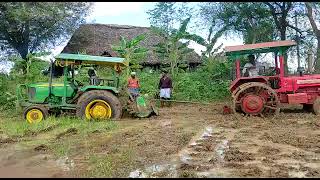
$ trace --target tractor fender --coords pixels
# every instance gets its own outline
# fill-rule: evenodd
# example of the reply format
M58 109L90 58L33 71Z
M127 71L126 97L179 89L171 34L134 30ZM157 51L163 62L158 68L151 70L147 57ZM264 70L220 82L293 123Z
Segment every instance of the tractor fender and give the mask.
M232 82L229 88L230 92L233 94L235 94L239 89L240 88L245 84L247 84L251 82L258 82L262 83L267 84L268 80L266 77L259 76L257 77L242 77L237 79Z
M117 88L113 87L100 86L96 86L90 85L92 86L86 86L81 88L80 91L84 93L85 92L87 92L93 90L105 90L110 92L114 94L114 95L118 95L119 92Z

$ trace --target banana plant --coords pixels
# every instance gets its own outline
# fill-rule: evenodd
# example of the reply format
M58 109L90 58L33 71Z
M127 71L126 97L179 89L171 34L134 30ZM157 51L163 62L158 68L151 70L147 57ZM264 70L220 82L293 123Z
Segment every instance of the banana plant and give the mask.
M146 55L149 50L146 48L140 46L140 43L145 39L145 35L143 34L142 34L130 40L127 39L122 36L120 36L120 41L119 45L114 45L113 44L112 49L118 53L119 53L120 57L125 58L128 62L134 66L137 66L141 60L143 60L146 56ZM129 76L130 70L130 65L128 69L127 67L127 77Z
M153 28L154 32L158 34L159 36L163 37L163 41L157 44L155 48L155 51L163 58L169 61L172 76L175 77L176 73L178 69L178 64L183 62L183 60L192 50L188 48L191 39L192 40L201 43L201 37L195 34L191 34L187 32L187 26L190 21L191 16L182 22L179 28L180 29L173 29L170 33L166 33L165 31L158 28ZM188 40L185 42L181 42L181 40Z

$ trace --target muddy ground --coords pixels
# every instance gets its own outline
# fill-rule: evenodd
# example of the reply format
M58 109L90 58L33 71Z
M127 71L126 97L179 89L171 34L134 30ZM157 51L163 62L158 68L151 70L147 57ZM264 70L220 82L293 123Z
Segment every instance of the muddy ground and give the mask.
M170 108L160 108L160 116L147 119L132 119L128 118L115 122L117 128L110 130L94 130L86 134L81 134L79 129L72 127L57 131L58 127L53 126L40 132L18 137L8 137L5 132L1 131L2 136L0 146L0 177L150 177L320 177L320 118L312 114L302 111L300 107L291 107L282 111L279 116L272 118L245 117L233 114L221 115L223 104L218 104L211 105L193 105L177 104ZM53 149L61 147L63 153L54 153Z

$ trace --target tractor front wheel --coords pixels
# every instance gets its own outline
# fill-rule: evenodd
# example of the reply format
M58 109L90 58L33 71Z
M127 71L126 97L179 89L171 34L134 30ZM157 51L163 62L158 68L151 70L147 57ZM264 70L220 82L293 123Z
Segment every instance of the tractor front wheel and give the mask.
M278 114L280 110L278 97L276 92L270 87L263 83L255 82L249 82L251 83L246 83L242 85L237 88L237 91L233 93L233 111L235 112L242 113L250 115L266 117L265 116L275 115Z
M93 90L83 94L79 99L77 105L76 115L81 118L84 118L88 120L93 119L118 119L121 117L122 113L122 107L120 102L118 98L110 92L102 90Z
M47 118L49 114L48 111L49 110L45 107L40 105L31 105L33 106L26 107L24 110L24 117L28 123L32 124L33 123L38 123Z

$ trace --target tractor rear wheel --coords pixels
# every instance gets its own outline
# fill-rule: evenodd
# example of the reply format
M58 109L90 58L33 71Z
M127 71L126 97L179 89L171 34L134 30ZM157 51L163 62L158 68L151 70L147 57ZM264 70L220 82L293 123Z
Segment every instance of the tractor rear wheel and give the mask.
M280 111L280 106L279 108L280 103L278 99L277 93L270 87L263 83L257 82L249 82L251 83L247 83L243 84L236 89L238 91L233 93L233 111L235 112L242 113L250 115L259 116L266 117L264 116L277 115Z
M32 124L33 123L38 123L45 119L49 116L48 109L45 107L41 105L32 105L30 106L25 108L24 111L24 117L28 123Z
M118 98L110 92L102 90L93 90L83 94L79 99L77 103L77 107L76 114L78 117L88 119L86 120L95 119L118 119L121 117L122 113L122 107L120 102Z
M319 115L320 115L320 98L319 97L314 101L312 111L313 109L314 114Z

